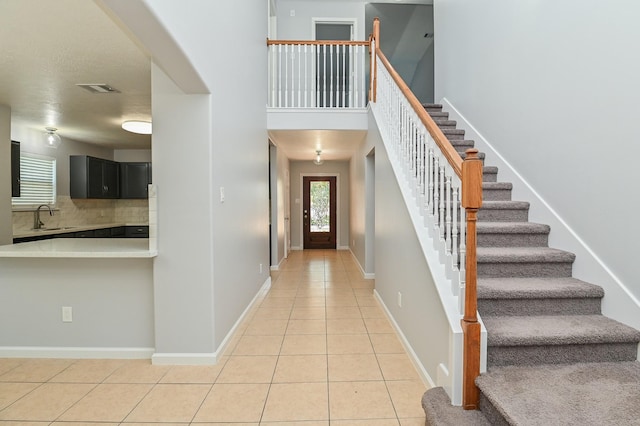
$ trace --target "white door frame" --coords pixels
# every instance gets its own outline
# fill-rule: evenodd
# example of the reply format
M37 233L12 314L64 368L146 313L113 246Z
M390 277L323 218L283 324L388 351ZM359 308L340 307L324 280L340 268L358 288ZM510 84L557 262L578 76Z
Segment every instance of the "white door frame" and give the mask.
M350 40L354 42L357 32L357 18L330 18L312 17L312 40L316 40L316 24L326 24L349 25L351 26ZM311 98L313 103L319 102L316 96L316 89L315 85L316 77L316 60L315 55L313 55L311 64L312 74L311 80L313 85ZM349 61L349 76L353 76L353 61Z
M316 25L319 24L341 24L339 25L351 24L351 41L354 40L357 33L357 18L328 18L312 17L312 40L316 40Z

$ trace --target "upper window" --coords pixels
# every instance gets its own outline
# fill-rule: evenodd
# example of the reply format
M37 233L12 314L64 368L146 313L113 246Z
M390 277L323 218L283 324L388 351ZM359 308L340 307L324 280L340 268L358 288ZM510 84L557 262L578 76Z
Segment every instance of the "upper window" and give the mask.
M35 207L42 204L54 205L56 202L56 159L49 157L28 153L21 153L20 158L20 197L12 197L12 207Z

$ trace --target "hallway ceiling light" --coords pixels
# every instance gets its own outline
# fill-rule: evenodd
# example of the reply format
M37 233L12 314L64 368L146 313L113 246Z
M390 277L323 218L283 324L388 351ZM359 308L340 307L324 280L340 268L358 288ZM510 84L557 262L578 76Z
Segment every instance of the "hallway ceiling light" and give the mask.
M152 134L152 122L141 121L131 120L129 121L124 121L122 124L122 128L127 131L134 133L141 134Z
M58 128L53 127L45 127L46 131L44 135L44 141L46 146L52 148L58 148L60 145L62 141L61 142L61 137L56 133L57 129Z
M321 150L317 150L316 153L317 154L316 157L313 162L316 165L322 165L324 162L325 161L321 159Z

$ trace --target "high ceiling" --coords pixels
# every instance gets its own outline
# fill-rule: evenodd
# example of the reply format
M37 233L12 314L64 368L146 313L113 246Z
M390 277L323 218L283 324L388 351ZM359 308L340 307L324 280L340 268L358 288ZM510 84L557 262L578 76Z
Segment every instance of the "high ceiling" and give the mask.
M151 97L150 58L99 6L99 1L81 0L0 0L0 103L11 107L13 125L44 132L45 126L56 127L63 137L111 148L145 149L151 147L151 136L126 132L119 127L124 120L151 120ZM348 159L356 146L345 141L361 140L361 136L337 131L296 131L271 134L289 157L295 160L305 152L303 159L308 157L308 146L315 146L320 137L326 159ZM90 93L76 84L106 84L116 89L117 93ZM404 1L404 3L430 4L431 0ZM383 2L400 3L395 0L384 0Z

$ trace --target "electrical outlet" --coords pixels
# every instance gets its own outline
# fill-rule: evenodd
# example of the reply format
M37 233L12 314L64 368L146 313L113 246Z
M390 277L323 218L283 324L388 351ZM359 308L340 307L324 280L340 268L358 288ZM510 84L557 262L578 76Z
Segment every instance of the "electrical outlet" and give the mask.
M72 307L62 307L62 322L73 322Z
M400 292L398 292L397 297L397 301L398 307L402 307L402 293Z

